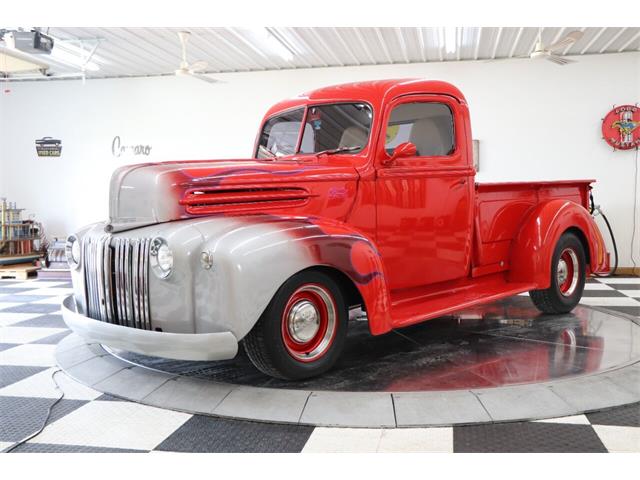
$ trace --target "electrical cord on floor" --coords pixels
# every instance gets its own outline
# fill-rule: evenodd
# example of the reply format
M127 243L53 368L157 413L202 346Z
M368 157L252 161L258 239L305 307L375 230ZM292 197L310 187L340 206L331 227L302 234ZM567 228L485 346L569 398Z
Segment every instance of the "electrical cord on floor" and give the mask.
M49 406L46 416L41 426L37 431L25 438L15 443L9 447L3 450L2 453L8 453L32 439L39 435L43 431L47 425L49 421L53 408L63 399L64 395L64 391L60 387L55 378L56 374L62 371L61 369L57 369L52 373L51 378L54 384L56 389L60 392L60 396Z
M635 240L636 226L637 208L638 204L637 197L638 175L638 168L639 158L638 156L639 150L636 146L635 162L634 183L634 197L633 217L632 228L631 249L630 256L633 264L633 268L632 273L635 274L637 266L634 256L634 250L633 248Z

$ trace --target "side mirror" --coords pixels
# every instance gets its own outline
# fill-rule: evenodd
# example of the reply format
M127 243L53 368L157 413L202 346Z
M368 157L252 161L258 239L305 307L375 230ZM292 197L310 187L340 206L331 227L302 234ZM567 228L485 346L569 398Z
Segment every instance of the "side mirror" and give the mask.
M416 145L410 142L404 142L395 147L392 154L390 158L383 161L383 165L390 165L394 163L397 159L402 158L412 157L417 155L417 149Z

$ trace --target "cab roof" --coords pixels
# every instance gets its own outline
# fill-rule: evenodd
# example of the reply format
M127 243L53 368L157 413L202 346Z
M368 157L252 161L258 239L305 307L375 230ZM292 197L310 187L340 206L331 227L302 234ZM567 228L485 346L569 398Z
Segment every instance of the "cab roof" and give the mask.
M455 98L462 103L466 103L464 96L458 88L449 83L441 81L409 78L407 79L392 79L356 82L334 85L321 88L304 93L296 97L279 102L269 109L265 116L267 118L278 112L317 101L323 103L334 101L346 101L350 100L367 102L377 108L388 99L402 95L417 94L437 94L450 96Z

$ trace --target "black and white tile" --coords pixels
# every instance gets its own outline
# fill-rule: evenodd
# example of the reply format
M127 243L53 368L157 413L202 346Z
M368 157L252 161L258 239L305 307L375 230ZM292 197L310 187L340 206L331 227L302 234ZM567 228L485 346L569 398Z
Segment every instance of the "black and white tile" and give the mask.
M539 421L437 428L379 429L320 428L239 421L182 413L119 400L77 383L56 368L54 354L56 344L69 333L62 319L59 306L64 296L71 293L71 285L66 281L36 280L22 282L2 280L0 284L0 450L4 450L37 431L42 424L50 407L64 391L64 398L53 407L49 421L42 433L12 451L17 452L139 452L160 451L183 452L599 452L640 452L640 404L584 415ZM588 280L582 304L597 306L640 317L640 278L616 277Z

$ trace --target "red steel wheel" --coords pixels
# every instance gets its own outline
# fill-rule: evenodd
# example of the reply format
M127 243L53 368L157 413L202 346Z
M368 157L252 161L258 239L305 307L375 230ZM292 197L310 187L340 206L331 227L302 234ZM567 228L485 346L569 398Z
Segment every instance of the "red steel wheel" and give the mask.
M563 296L568 297L574 293L578 283L580 271L578 258L576 252L570 247L563 250L558 261L556 271L558 288Z
M348 323L348 310L342 290L333 276L324 272L313 270L305 270L290 277L278 290L258 321L242 341L244 349L252 363L262 372L273 377L291 380L298 380L312 377L324 373L334 365L342 352L345 343Z
M572 232L566 232L559 239L554 249L550 267L550 284L548 288L530 291L530 297L539 310L547 314L560 314L570 312L578 303L581 299L586 279L586 263L585 248L578 236Z
M298 288L291 296L285 307L282 317L282 337L287 352L295 359L302 362L313 362L322 357L330 348L336 333L336 308L335 301L330 291L319 284L305 284Z

